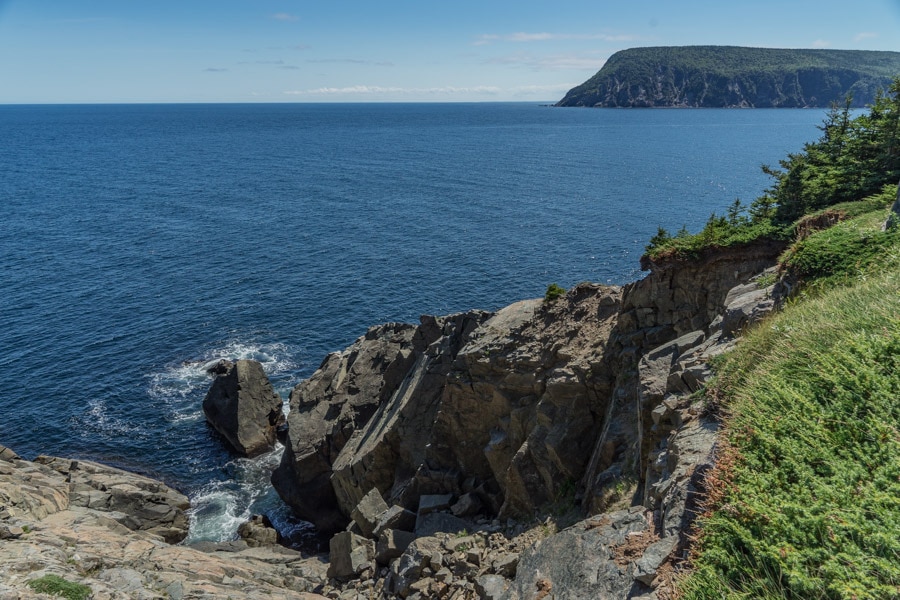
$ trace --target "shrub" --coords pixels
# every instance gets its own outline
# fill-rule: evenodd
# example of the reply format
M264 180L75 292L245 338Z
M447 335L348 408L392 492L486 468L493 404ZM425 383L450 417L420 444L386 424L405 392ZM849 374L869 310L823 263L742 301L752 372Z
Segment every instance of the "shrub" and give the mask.
M560 286L555 283L551 283L547 288L544 299L545 302L553 302L566 293L566 289Z

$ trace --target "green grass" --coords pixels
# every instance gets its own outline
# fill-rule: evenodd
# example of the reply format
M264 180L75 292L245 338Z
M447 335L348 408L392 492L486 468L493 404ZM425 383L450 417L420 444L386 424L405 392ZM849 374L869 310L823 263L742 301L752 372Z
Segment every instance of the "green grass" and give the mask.
M817 288L851 284L865 278L872 272L900 265L900 229L894 228L884 233L879 229L889 213L884 208L865 213L818 232L792 245L781 258L781 264L803 282L810 284Z
M730 483L710 513L704 519L693 573L679 585L684 597L692 600L753 598L900 599L900 334L900 267L893 261L889 267L871 268L851 286L823 286L817 296L795 303L749 334L721 367L714 394L727 409L726 438L734 459L720 479ZM857 235L877 220L869 214L846 226ZM897 256L898 240L894 237L892 246L877 245L878 252L887 248ZM828 238L843 245L843 234L838 232Z
M71 582L59 576L50 574L28 582L28 586L32 588L35 592L59 596L69 600L85 600L90 597L92 593L91 588L85 585Z

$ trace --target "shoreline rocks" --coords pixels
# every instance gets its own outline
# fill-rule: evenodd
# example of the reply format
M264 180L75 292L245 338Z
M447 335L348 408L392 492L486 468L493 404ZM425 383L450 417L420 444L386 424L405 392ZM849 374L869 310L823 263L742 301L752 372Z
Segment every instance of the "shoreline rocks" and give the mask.
M27 583L50 574L89 587L94 600L132 598L141 600L243 598L262 600L273 597L297 600L324 600L312 590L325 584L327 565L317 557L310 558L283 547L251 548L245 543L237 544L230 551L221 551L218 544L209 544L208 552L168 542L185 537L187 498L158 481L95 463L43 456L33 461L24 460L8 449L0 445L0 598L39 598Z

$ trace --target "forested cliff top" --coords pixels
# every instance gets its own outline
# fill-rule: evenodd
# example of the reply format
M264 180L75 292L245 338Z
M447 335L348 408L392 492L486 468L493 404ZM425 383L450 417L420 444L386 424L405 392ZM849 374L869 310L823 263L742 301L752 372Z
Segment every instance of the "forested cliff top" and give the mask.
M892 78L900 74L900 52L847 50L754 48L725 46L635 47L615 53L598 72L584 83L570 90L556 106L616 107L827 107L836 102L842 104L848 95L852 95L852 105L858 108L872 103L878 90L887 88Z

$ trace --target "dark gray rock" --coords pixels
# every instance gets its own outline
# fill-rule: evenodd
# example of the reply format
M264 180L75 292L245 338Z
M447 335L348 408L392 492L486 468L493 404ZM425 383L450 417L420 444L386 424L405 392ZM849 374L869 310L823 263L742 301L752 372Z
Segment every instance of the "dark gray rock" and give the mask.
M678 545L680 539L676 534L658 541L647 547L641 557L634 565L633 575L636 580L649 586L656 577L659 568L667 561Z
M428 536L432 536L438 533L449 533L453 534L472 529L472 524L468 521L459 518L448 513L438 512L434 512L418 517L414 533L421 537Z
M371 537L381 515L388 511L389 508L377 488L373 488L369 493L365 495L352 512L351 517L366 537Z
M347 579L355 577L367 569L374 570L375 546L374 542L350 532L341 532L332 537L329 548L329 559L328 578Z
M417 518L416 514L411 511L400 506L394 505L389 508L380 515L377 523L373 531L374 537L379 537L384 530L391 529L406 531L414 531Z
M520 558L515 581L505 597L524 599L533 597L539 584L543 582L552 587L552 598L557 600L608 599L624 599L637 589L629 567L617 564L616 548L624 545L629 534L646 532L649 526L640 509L619 511L584 521L551 537L541 541L525 551Z
M390 593L405 597L409 595L412 584L420 578L425 568L431 568L436 572L441 569L441 564L434 564L434 557L441 557L441 544L439 540L433 537L423 537L414 541L404 552L401 557L391 564L390 571L385 583L385 590Z
M411 532L389 529L385 529L380 535L376 547L376 552L375 557L377 562L382 565L388 565L394 559L400 557L412 542L416 540L416 535Z
M216 376L203 402L203 410L207 420L228 442L238 453L252 457L274 449L277 437L276 430L284 421L281 399L272 387L259 362L250 360L239 360L223 374Z

